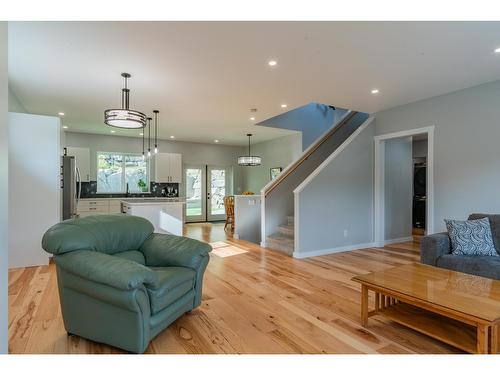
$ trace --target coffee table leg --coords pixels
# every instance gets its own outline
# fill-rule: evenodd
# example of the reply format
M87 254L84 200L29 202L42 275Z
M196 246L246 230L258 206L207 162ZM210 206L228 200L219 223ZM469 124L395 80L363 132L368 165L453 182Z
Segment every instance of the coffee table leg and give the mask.
M478 324L477 327L477 353L480 354L487 354L488 352L488 326L487 326L483 324Z
M361 322L363 327L366 327L368 322L368 290L367 286L363 285L362 284L361 299Z
M491 353L494 354L498 354L499 336L498 337L499 329L498 323L497 325L493 325L491 328Z

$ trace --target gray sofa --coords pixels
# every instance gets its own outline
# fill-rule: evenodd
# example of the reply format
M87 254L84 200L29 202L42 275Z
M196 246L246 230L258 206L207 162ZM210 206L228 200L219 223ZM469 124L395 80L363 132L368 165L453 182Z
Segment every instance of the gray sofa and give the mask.
M447 232L430 235L424 237L421 243L421 263L452 270L500 280L500 256L460 256L451 254L451 243ZM488 217L490 222L493 240L496 250L500 254L500 215L476 214L471 214L468 219L473 220Z

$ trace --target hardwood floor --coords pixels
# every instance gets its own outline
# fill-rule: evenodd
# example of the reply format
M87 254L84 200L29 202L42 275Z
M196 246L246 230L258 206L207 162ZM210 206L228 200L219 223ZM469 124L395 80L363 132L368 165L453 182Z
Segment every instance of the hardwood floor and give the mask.
M454 353L458 350L392 322L381 316L371 317L367 329L360 325L360 285L350 280L352 276L418 261L418 244L413 242L299 260L265 249L253 244L228 238L223 230L223 224L188 224L184 232L188 236L209 242L219 242L216 246L232 246L247 252L232 256L222 257L212 254L205 276L202 305L191 313L186 314L155 338L147 349L147 353ZM58 299L55 265L11 270L9 274L9 352L14 353L123 353L118 349L73 336L68 337L64 329Z

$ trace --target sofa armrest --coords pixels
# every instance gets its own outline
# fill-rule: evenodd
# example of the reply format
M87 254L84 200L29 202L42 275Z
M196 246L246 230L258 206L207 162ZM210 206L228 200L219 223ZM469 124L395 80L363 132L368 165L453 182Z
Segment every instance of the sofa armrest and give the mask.
M159 267L178 266L190 268L198 272L202 267L206 267L207 259L209 257L208 253L212 250L211 246L203 242L188 238L165 234L152 233L143 244L140 250L144 254L147 265L151 267Z
M138 288L143 285L157 287L158 281L156 274L151 269L133 261L98 252L87 250L79 250L56 256L55 261L57 265L66 271L86 279L122 290L130 290Z
M421 244L421 263L436 266L438 258L443 255L451 253L451 242L448 233L444 232L426 236L422 239Z

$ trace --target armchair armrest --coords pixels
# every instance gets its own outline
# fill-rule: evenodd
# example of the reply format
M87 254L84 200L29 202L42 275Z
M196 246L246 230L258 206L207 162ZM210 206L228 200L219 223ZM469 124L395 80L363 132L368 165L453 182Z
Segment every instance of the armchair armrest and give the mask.
M436 266L438 258L443 255L451 253L451 242L447 232L425 236L421 242L421 263Z
M143 244L140 250L144 254L147 266L155 267L178 266L190 268L197 271L202 267L206 266L208 254L212 249L207 243L188 238L165 234L152 233Z
M143 284L157 288L158 280L156 275L151 269L133 261L98 252L87 250L79 250L56 256L55 261L57 265L66 271L86 279L122 290L131 290L141 287Z

